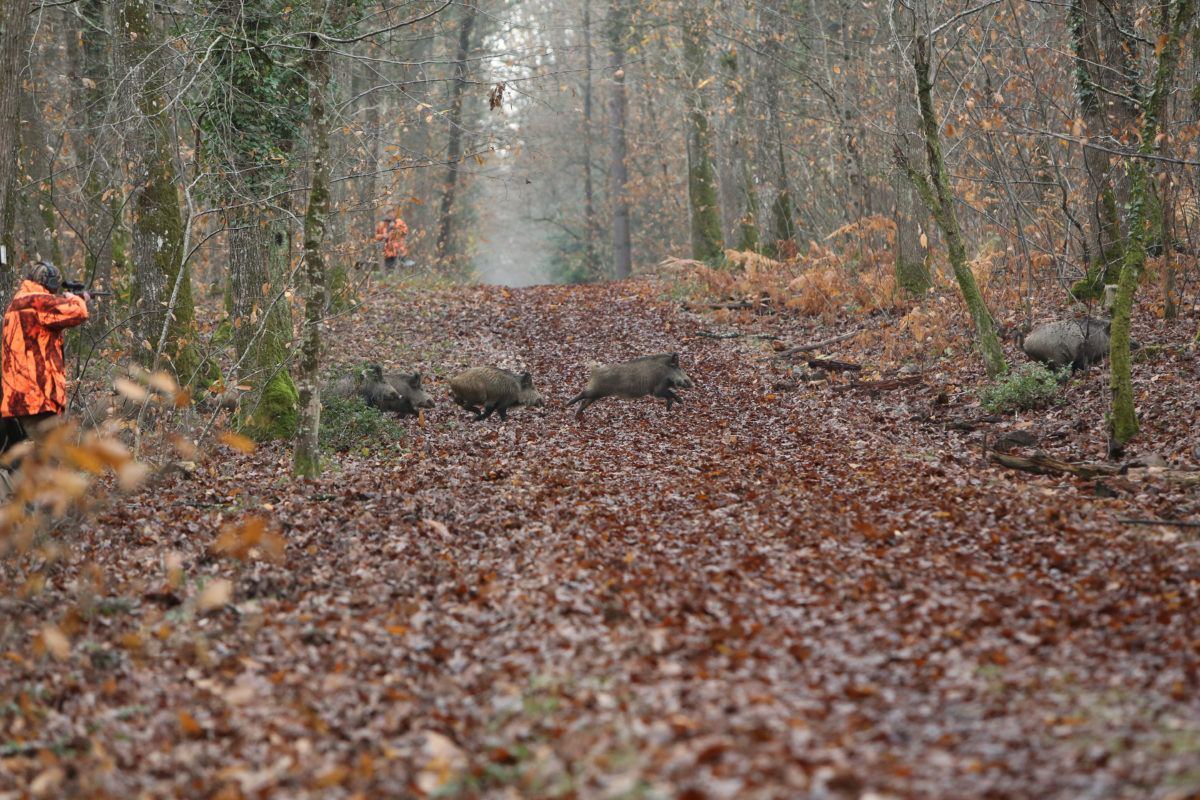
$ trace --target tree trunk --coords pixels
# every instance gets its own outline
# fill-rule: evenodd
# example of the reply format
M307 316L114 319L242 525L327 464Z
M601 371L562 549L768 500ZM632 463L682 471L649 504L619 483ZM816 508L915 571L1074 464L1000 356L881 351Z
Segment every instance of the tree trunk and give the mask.
M902 170L897 170L893 181L896 197L893 218L896 228L894 271L897 286L913 296L923 295L932 285L927 241L922 241L921 226L928 218L920 213L923 207L915 187ZM920 119L917 107L901 82L897 89L897 108L896 117L900 141L898 145L907 164L917 162L920 145Z
M730 158L737 162L732 171L739 179L738 199L740 203L735 247L742 252L759 252L759 217L753 156L751 145L751 125L747 102L748 91L745 85L738 54L734 52L725 55L722 60L728 72L726 84L728 93L734 98L732 117L732 129L733 141L730 150Z
M114 214L114 199L120 184L113 178L116 165L116 148L109 130L110 118L106 108L114 92L111 41L106 32L116 27L111 4L98 0L82 0L78 10L84 20L77 53L79 73L85 78L74 93L74 102L82 111L88 134L74 144L80 154L78 176L84 211L84 227L81 237L84 254L80 280L90 287L108 289L112 288L113 252L121 222L118 204ZM102 336L108 329L110 302L101 302L91 308L85 335Z
M298 371L298 393L299 415L294 453L294 471L299 476L314 477L320 474L319 438L321 399L319 372L322 341L322 324L326 302L326 269L323 252L330 209L330 185L331 181L328 106L327 94L330 75L328 50L325 41L319 35L310 35L307 69L309 86L310 125L315 141L315 148L308 205L304 222L304 256L306 287L305 323L301 337ZM322 27L324 11L314 9L310 30L317 31Z
M703 19L698 14L685 12L683 18L683 36L685 100L687 107L688 139L688 189L691 218L692 258L714 264L723 261L724 251L717 199L715 172L709 130L707 101L702 87L709 80L705 64L706 37L703 30Z
M1132 388L1130 351L1130 329L1133 298L1146 261L1147 225L1151 204L1147 201L1154 188L1151 164L1147 159L1134 157L1129 163L1131 216L1127 226L1129 232L1112 312L1110 335L1110 384L1112 392L1112 405L1109 417L1109 454L1114 455L1137 434L1139 428ZM1161 119L1165 113L1183 36L1189 28L1195 9L1193 0L1173 0L1167 9L1170 22L1167 34L1160 42L1152 87L1143 106L1139 153L1149 155L1157 149L1156 141Z
M29 44L28 23L28 3L17 0L0 0L0 246L3 256L0 260L0 300L6 305L15 288L23 254L17 252L15 236L15 192L18 176L16 151L19 127L24 49Z
M1119 148L1135 125L1138 84L1128 56L1138 48L1136 42L1128 41L1119 28L1120 4L1102 7L1098 0L1074 0L1067 13L1075 63L1075 91L1089 139L1107 143L1110 149ZM1072 287L1072 293L1079 298L1095 299L1102 295L1104 284L1115 282L1122 265L1124 241L1121 210L1129 200L1129 182L1121 168L1115 168L1112 153L1086 146L1083 152L1091 225L1084 252L1088 259L1088 275Z
M35 94L26 91L21 97L21 111L22 123L19 148L23 188L18 201L18 227L21 243L31 260L43 260L65 268L62 251L56 231L57 224L52 176L56 168L56 156L60 149L60 137L51 134L46 125Z
M591 0L584 0L584 18L583 22L585 67L584 74L583 143L584 195L584 259L583 272L590 281L600 278L600 262L598 250L598 223L595 202L592 155L593 105L591 20Z
M920 117L928 165L929 181L905 162L903 152L897 151L898 160L940 228L947 245L948 257L973 323L975 334L988 376L995 377L1007 369L992 318L967 262L965 246L961 238L947 171L942 154L936 114L932 102L932 88L926 38L921 35L915 37L912 64L916 77Z
M466 86L469 69L468 58L470 53L471 35L477 12L476 6L466 6L460 23L458 42L455 60L455 78L452 88L451 104L447 117L449 126L447 152L447 174L443 189L439 218L439 228L436 246L437 258L444 271L451 271L458 266L456 262L459 256L452 241L454 204L456 196L459 167L463 150L462 99Z
M176 184L175 156L169 118L165 115L165 98L157 49L160 45L151 17L151 4L146 0L125 0L121 15L126 47L132 56L125 60L136 68L131 85L136 86L139 130L130 150L134 168L132 248L135 266L133 302L136 313L134 352L139 361L148 366L157 362L159 352L167 359L179 384L203 389L216 378L214 369L200 358L193 342L195 330L190 270L183 244L184 226ZM166 337L163 342L164 320Z
M626 137L627 105L625 74L622 64L624 41L625 11L620 0L612 0L609 10L608 30L610 42L609 64L613 72L612 94L610 100L611 166L611 182L610 197L612 212L613 255L615 277L619 280L629 278L632 272L632 264L630 206L627 194L628 172L628 146Z
M271 283L268 265L268 230L260 225L258 215L244 210L241 216L231 219L229 225L229 266L228 275L234 348L237 359L236 381L252 388L243 400L242 424L248 434L259 440L290 439L295 434L298 394L287 369L291 343L291 323L278 313L278 304L283 298L284 286Z

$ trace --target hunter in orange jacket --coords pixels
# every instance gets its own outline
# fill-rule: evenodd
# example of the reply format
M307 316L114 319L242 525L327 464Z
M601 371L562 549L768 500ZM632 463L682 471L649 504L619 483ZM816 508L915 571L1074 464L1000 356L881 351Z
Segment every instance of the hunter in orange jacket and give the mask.
M406 238L408 231L408 227L404 221L397 215L388 233L387 242L384 251L385 258L393 259L407 255Z
M3 385L0 397L0 417L25 417L47 414L61 414L66 408L66 375L63 351L63 330L79 325L88 318L86 298L69 293L61 296L56 293L62 278L54 266L39 263L31 267L4 315L0 345Z

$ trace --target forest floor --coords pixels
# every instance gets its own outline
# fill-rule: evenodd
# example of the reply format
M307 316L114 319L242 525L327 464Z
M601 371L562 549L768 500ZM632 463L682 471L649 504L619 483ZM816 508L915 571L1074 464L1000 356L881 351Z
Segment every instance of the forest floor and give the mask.
M1200 519L1197 490L1152 467L1098 479L1033 475L993 464L984 445L1014 427L1035 434L1034 447L1063 460L1103 460L1107 370L1102 365L1064 386L1064 403L1016 417L988 417L973 394L982 376L969 350L923 371L864 370L856 381L910 380L859 388L840 373L813 381L771 349L834 337L843 329L785 315L747 315L720 323L677 302L654 280L573 287L410 289L383 284L330 330L331 358L346 371L365 360L424 371L437 407L404 422L405 436L332 456L323 478L294 480L283 447L209 452L193 475L166 477L128 495L104 487L87 519L58 529L70 555L48 567L31 554L0 559L0 797L368 798L426 796L508 798L1190 798L1200 792L1200 550L1195 529L1126 520ZM1195 320L1141 322L1136 337L1165 346L1134 366L1144 429L1126 459L1156 453L1177 470L1197 462ZM587 383L587 362L608 362L673 349L696 384L669 413L661 400L602 399L579 420L563 404ZM548 405L478 422L450 402L445 380L468 363L530 370ZM876 357L844 342L821 353L868 365Z

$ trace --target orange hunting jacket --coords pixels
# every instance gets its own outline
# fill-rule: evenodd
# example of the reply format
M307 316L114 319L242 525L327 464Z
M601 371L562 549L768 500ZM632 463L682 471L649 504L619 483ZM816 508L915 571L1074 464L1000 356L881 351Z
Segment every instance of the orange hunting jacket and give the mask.
M0 347L0 362L2 366L2 394L0 398L0 417L31 415L46 412L63 413L66 403L66 376L63 352L63 330L80 324L88 318L87 306L82 298L74 295L62 296L50 293L37 283L25 279L4 314Z
M388 258L393 258L407 255L406 238L408 231L408 227L404 221L397 217L388 233L388 238L384 250L384 256Z

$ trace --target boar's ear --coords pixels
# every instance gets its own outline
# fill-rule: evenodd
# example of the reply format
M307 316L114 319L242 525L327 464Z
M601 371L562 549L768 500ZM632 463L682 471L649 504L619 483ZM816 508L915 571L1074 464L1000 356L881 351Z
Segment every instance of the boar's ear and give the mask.
M409 377L408 382L411 387L415 389L419 389L421 385L422 375L420 372L415 372Z
M520 377L520 384L522 388L533 388L531 372L523 371Z
M668 362L671 366L679 366L679 358L677 352L670 352Z

